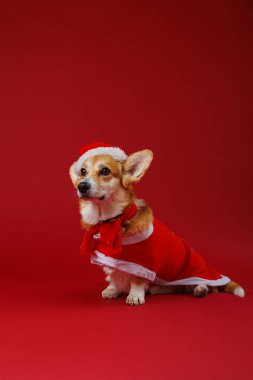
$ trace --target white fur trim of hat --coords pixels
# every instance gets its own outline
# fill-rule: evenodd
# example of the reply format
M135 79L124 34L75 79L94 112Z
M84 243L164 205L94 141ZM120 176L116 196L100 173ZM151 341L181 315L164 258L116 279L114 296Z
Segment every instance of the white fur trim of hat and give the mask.
M94 156L101 155L109 155L117 161L122 162L126 160L128 156L126 154L122 149L118 147L114 147L107 144L99 143L95 143L82 147L80 150L80 155L75 165L75 171L78 173L80 170L84 161L89 158Z

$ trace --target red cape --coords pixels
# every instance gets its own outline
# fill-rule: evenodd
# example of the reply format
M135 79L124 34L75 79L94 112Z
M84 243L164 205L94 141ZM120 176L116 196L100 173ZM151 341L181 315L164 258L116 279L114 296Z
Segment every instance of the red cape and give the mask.
M94 237L94 243L95 251L91 258L92 264L104 265L144 278L161 285L172 285L195 284L204 283L210 286L215 286L224 285L230 281L228 277L220 275L217 271L209 267L201 255L193 249L183 240L155 218L154 224L150 226L149 231L132 237L123 238L122 243L122 252L114 255L109 256L105 245L101 243L99 237Z

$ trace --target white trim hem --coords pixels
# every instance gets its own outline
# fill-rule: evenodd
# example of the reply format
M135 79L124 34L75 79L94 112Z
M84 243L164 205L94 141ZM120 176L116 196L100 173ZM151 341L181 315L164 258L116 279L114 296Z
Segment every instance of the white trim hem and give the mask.
M156 273L146 268L141 265L135 263L129 262L123 260L115 259L109 256L106 256L102 253L98 251L94 251L94 253L91 257L91 263L94 264L99 265L108 266L127 273L135 275L139 277L145 278L153 282L155 280L156 274Z
M155 272L139 264L134 263L123 260L116 259L109 256L106 256L102 253L96 250L90 259L92 264L106 266L146 279L158 285L166 286L173 285L193 285L204 284L208 286L222 286L226 284L231 281L229 277L222 275L221 274L221 278L214 280L207 279L199 277L191 277L179 280L173 281L168 281L161 279L157 277Z

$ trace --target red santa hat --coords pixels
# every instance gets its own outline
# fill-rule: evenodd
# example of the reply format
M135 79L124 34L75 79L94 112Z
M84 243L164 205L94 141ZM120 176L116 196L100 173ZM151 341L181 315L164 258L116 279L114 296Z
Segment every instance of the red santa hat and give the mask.
M125 161L128 156L126 154L120 147L111 146L111 145L100 142L94 142L94 143L87 145L84 146L80 148L80 155L75 165L75 171L78 172L80 171L82 164L85 160L91 157L104 154L109 155L119 162L121 162Z

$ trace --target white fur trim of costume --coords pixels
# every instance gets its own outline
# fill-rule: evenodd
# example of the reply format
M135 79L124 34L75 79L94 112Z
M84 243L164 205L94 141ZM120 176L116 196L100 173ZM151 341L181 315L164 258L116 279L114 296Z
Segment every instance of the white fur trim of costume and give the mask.
M80 171L82 164L85 160L91 157L99 155L109 155L115 159L116 160L122 162L126 160L128 156L126 154L123 150L117 147L99 147L97 148L91 149L89 150L79 157L75 164L75 171L78 172Z
M135 263L129 262L123 260L115 259L109 256L105 256L105 255L98 251L94 251L94 253L91 257L91 262L92 264L109 266L109 267L114 268L118 270L132 274L136 276L148 279L148 280L153 282L155 280L156 274L156 273L140 265Z
M152 271L147 268L135 263L117 259L105 255L98 251L95 251L91 258L91 264L110 266L109 267L143 278L147 279L152 282L158 285L166 286L171 285L195 285L204 284L208 286L222 286L226 284L232 280L226 276L221 275L221 278L216 280L211 280L203 278L197 277L192 277L184 279L169 282L165 280L156 277L156 273Z
M122 238L122 245L128 245L135 244L141 242L145 240L153 234L154 228L152 222L149 226L149 229L138 234L131 236ZM95 234L93 237L96 239L98 239L100 238L100 234Z

